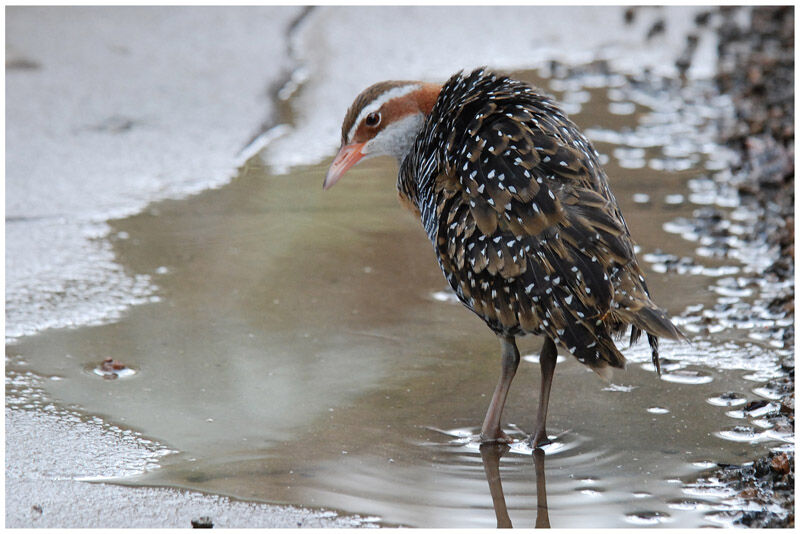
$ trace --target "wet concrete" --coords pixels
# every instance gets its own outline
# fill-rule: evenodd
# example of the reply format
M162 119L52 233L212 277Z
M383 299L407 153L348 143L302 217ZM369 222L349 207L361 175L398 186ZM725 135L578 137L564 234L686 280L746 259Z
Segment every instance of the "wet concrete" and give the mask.
M269 87L280 84L294 66L286 52L291 26L304 13L300 7L208 7L10 6L6 13L6 96L7 100L5 208L6 220L6 339L36 334L40 330L113 321L128 307L147 302L155 289L148 276L128 277L114 260L114 253L107 240L107 219L138 213L154 200L179 197L228 182L235 173L238 158L261 125L277 118Z
M504 498L499 500L491 455L481 454L474 439L499 370L499 345L486 327L446 296L444 282L419 223L398 207L394 192L395 170L391 161L366 161L335 188L323 195L320 184L325 165L298 167L289 175L276 176L252 159L230 185L183 200L155 203L140 215L112 222L111 243L120 264L133 275L150 275L159 287L159 301L134 308L118 324L48 332L7 346L8 370L44 376L47 393L64 406L74 406L158 440L180 453L164 456L146 475L117 479L117 483L188 488L250 500L327 507L412 526L491 526L501 519L502 501L514 526L531 526L542 518L541 499L546 474L548 522L557 527L654 525L695 526L714 524L711 513L727 508L723 495L696 491L682 481L718 463L737 463L792 439L758 418L745 415L753 426L747 432L724 398L753 396L774 371L783 353L767 339L748 338L753 328L696 329L693 318L718 305L721 296L748 305L754 297L723 282L743 267L727 258L699 255L691 237L675 231L675 221L690 218L697 207L685 192L720 160L704 124L684 124L682 117L702 108L702 89L695 110L685 102L693 95L591 71L587 75L561 73L553 66L551 90L568 91L573 118L598 140L597 148L607 156L612 186L641 251L653 295L692 335L692 344L663 343L664 375L659 382L643 345L625 351L630 367L607 385L570 358L558 364L548 427L557 438L537 468L528 450L516 443L498 462ZM535 358L541 341L525 337L519 344L526 357L511 392L505 418L509 432L519 437L533 426L539 376ZM110 357L135 373L106 380L93 371ZM661 250L702 269L680 271ZM688 136L703 151L680 149L680 141ZM706 109L708 123L717 115Z
M159 458L171 451L129 430L109 425L98 418L83 416L59 408L47 401L45 395L34 393L34 402L41 402L40 409L35 411L12 408L5 411L5 424L14 430L5 434L5 513L4 524L6 528L92 528L189 528L194 520L207 516L216 527L239 528L259 526L275 528L314 527L342 528L372 526L368 518L341 515L329 510L313 510L238 501L230 498L171 488L130 488L112 484L89 483L85 480L102 480L106 477L137 473L155 466ZM25 377L16 376L14 382L19 385Z

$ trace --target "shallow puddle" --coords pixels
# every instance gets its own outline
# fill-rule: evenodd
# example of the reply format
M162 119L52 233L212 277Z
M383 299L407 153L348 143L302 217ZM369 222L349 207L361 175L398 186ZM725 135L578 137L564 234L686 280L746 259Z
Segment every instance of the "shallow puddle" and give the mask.
M688 184L718 164L713 144L684 143L679 117L660 117L658 103L642 88L634 106L621 104L631 86L608 75L596 79L556 80L550 88L569 91L572 117L597 140L599 151L608 155L610 182L637 243L653 296L691 333L692 344L662 343L663 377L657 378L645 343L624 351L631 363L607 385L571 357L558 362L548 423L555 440L538 458L520 441L507 448L480 448L474 440L499 373L499 343L483 323L452 300L420 224L396 203L394 162L374 159L355 167L331 192L321 192L325 165L297 168L290 175L273 176L253 159L229 185L182 200L157 203L140 215L110 223L117 260L133 274L149 274L160 288L158 301L135 307L117 324L46 332L7 346L9 372L33 371L50 378L45 389L59 402L136 430L181 452L163 457L160 468L138 477L114 480L126 484L180 486L245 499L339 509L389 524L437 527L491 526L495 525L573 527L657 526L686 527L709 525L708 514L725 509L726 492L700 492L683 481L719 463L738 463L792 439L755 414L742 412L743 399L769 396L760 390L783 353L770 340L751 336L755 330L693 319L729 298L747 305L753 295L728 282L743 267L723 258L697 255L698 240L674 230L676 220L689 219L699 203L687 198ZM508 433L520 439L533 428L537 398L539 338L522 338L523 359L504 414Z

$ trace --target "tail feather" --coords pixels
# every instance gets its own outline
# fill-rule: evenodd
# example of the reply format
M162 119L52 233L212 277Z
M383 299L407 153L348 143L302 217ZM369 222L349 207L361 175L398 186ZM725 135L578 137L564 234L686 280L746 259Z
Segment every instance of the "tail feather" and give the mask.
M591 366L592 370L605 381L610 383L613 375L612 367L604 363L603 365L597 365Z
M639 339L642 333L646 333L652 354L652 360L657 372L661 375L658 347L658 339L663 338L688 341L685 335L674 325L665 311L661 309L652 301L643 276L637 265L633 261L614 278L615 284L615 297L619 304L614 311L619 325L630 324L631 330L630 341L631 345Z
M581 354L577 354L580 360L588 366L604 380L610 382L613 373L611 369L616 368L624 369L627 363L623 354L619 351L610 337L604 336L597 338L597 345L592 349L594 357L580 358Z
M651 349L652 362L659 376L661 375L661 369L659 357L658 342L659 338L675 339L681 341L687 341L687 337L675 326L664 311L656 307L642 307L630 316L632 325L631 336L631 345L640 337L642 331L646 332L648 341Z
M641 335L642 331L638 328L632 324L631 329L631 330L629 346L632 346L637 342Z
M675 339L681 341L688 341L687 337L673 324L666 312L659 308L648 299L646 303L640 302L636 309L619 309L617 312L620 318L631 325L630 345L633 345L640 337L643 332L647 334L647 338L651 348L652 362L660 377L661 369L659 358L658 342L659 338Z
M600 359L598 363L602 362L613 367L624 369L626 365L626 360L623 354L619 351L610 337L601 337L598 342L599 348Z
M650 334L647 334L649 344L651 348L652 363L655 367L659 377L661 376L661 370L659 357L658 346L658 337Z
M629 322L639 329L659 338L665 338L679 340L686 340L686 336L671 322L666 312L654 306L650 308L646 306L626 314Z

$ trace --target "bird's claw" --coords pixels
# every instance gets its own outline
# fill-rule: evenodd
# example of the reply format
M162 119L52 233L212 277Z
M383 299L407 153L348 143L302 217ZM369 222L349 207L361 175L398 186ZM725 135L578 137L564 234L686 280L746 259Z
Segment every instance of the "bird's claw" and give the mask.
M533 449L540 449L544 446L551 444L552 442L546 434L541 435L537 433L536 435L532 435L527 441L527 444Z

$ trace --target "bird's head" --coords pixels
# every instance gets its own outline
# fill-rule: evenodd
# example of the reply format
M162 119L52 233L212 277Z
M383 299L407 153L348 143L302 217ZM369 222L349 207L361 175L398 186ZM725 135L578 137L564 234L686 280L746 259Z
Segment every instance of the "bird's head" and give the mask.
M375 84L363 91L355 100L348 110L342 125L342 140L340 149L326 175L323 185L324 190L330 188L344 175L346 171L363 159L381 155L393 155L400 163L410 150L426 116L430 113L441 89L441 85L420 82L404 81L388 81Z

